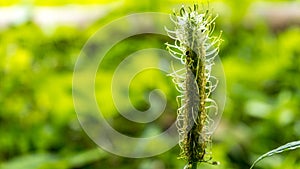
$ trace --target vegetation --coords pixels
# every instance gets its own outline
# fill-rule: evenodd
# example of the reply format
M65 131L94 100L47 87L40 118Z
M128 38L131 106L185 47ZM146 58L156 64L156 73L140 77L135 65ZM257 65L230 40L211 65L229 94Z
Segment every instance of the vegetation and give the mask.
M181 7L179 11L171 16L172 20L175 24L175 30L167 30L169 37L175 41L174 44L166 44L171 55L184 64L183 68L176 70L171 74L180 93L179 97L179 106L177 116L177 125L180 139L179 144L182 150L180 158L187 160L188 163L184 169L197 169L197 163L205 162L212 163L212 164L217 162L211 162L212 157L209 148L211 144L211 135L213 132L209 126L214 124L217 124L211 116L220 113L218 110L218 104L211 96L217 87L219 79L213 75L212 68L215 64L216 57L218 56L219 47L222 41L220 36L211 36L215 27L215 18L210 13L209 9L198 9L198 4L194 4L193 8L189 7Z
M9 26L0 30L0 158L0 169L73 169L112 168L127 169L131 168L146 169L165 169L182 168L186 165L184 160L177 160L179 149L179 145L169 151L155 157L139 159L129 159L116 156L98 149L81 128L74 111L72 99L72 76L74 65L82 47L88 39L99 27L120 16L135 12L150 11L160 11L169 12L184 2L152 1L138 2L129 0L93 24L86 28L59 26L51 34L47 33L32 21ZM254 21L250 27L245 17L247 10L253 1L247 0L243 2L239 1L222 2L229 8L222 8L216 22L218 26L216 32L223 30L222 38L224 42L220 47L219 55L223 63L227 84L227 98L225 110L218 128L212 138L214 143L212 151L214 159L222 163L217 166L203 164L197 168L240 169L250 168L251 164L262 154L294 140L299 140L300 132L300 65L300 28L296 25L288 25L278 30L273 30L263 19ZM104 104L102 98L109 98L110 94L105 88L98 85L96 89L97 94L106 94L97 97L114 121L112 123L113 127L122 132L134 136L139 136L165 127L175 120L177 106L175 98L178 94L170 77L166 77L157 72L148 72L147 76L141 76L132 84L131 97L132 102L138 109L145 110L149 106L143 96L152 89L157 87L163 90L167 96L168 104L163 116L149 125L134 124L121 118L109 99ZM275 155L260 162L253 168L292 169L299 168L300 151L296 150L279 155ZM109 54L114 58L149 46L164 49L167 38L153 38L146 42L143 37L132 37L129 43L121 43ZM111 72L117 64L108 58L106 65L108 71L103 73L96 83L107 81L111 78ZM62 5L68 1L49 1L49 5ZM1 5L13 5L5 1ZM95 0L84 2L96 4ZM151 80L153 75L157 77L156 81ZM36 1L37 5L42 5L42 1ZM219 10L217 4L214 10Z

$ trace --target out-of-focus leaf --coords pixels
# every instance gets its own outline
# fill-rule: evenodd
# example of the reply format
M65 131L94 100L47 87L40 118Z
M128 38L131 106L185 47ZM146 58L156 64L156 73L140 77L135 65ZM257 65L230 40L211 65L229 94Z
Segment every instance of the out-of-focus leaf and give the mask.
M31 154L33 155L29 155L21 157L16 158L11 161L8 162L1 165L0 168L1 169L37 169L40 165L40 164L52 162L58 159L53 155L49 154Z
M255 161L254 162L250 168L251 169L255 166L258 162L267 157L273 156L273 155L281 153L286 151L293 150L299 148L300 148L300 141L293 141L295 142L291 142L279 147L268 152L262 155Z
M91 162L96 161L100 159L105 157L106 155L106 153L104 151L97 148L89 150L88 150L84 152L77 154L68 158L67 159L68 165L74 167L79 167Z
M49 168L64 169L78 167L83 166L87 164L98 160L105 157L106 153L103 151L97 148L89 150L79 153L75 154L62 158L57 155L51 154L35 154L19 157L12 160L1 165L0 164L0 169L42 169Z

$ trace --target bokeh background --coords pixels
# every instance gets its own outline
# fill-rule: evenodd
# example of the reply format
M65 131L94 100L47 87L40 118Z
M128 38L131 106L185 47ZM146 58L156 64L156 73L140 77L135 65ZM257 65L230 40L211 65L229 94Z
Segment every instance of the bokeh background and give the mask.
M173 9L179 8L183 4L190 4L196 1L170 0L146 0L142 1L128 0L87 0L83 1L77 0L14 0L8 1L2 0L0 4L0 169L105 169L109 168L126 169L182 169L186 162L177 159L179 151L178 145L166 153L150 158L134 159L120 157L99 149L81 128L74 110L72 98L72 79L73 69L77 58L86 41L102 26L124 15L145 11L171 13ZM218 167L205 164L199 165L199 168L228 169L247 169L259 155L283 144L300 139L300 1L267 1L247 0L215 1L211 0L210 5L218 15L216 33L223 29L224 42L221 46L220 55L226 76L227 88L227 97L225 109L220 123L213 137L213 158L221 163ZM121 118L109 99L111 93L101 86L101 81L109 81L113 69L121 58L137 50L152 47L165 48L164 43L170 39L155 36L143 37L137 36L118 44L111 52L104 67L107 72L103 72L96 88L99 103L105 105L106 116L111 118L111 125L123 133L133 136L141 136L148 132L155 132L164 129L174 122L177 106L175 98L177 93L170 78L157 71L148 71L136 78L131 85L131 101L139 110L146 110L149 106L145 97L153 88L159 88L165 92L168 102L165 115L149 125L135 124ZM256 168L269 169L300 169L300 149L268 158L259 163Z

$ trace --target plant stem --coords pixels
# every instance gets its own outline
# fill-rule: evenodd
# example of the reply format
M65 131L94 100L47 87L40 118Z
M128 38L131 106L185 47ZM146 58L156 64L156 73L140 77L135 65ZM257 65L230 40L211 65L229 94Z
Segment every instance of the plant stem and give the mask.
M197 169L197 162L193 162L192 165L191 169Z

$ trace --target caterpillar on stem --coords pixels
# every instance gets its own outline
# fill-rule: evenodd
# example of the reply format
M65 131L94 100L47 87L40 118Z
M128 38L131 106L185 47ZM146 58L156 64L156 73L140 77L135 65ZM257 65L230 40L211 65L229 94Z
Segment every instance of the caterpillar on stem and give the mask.
M179 12L174 12L170 18L175 25L175 30L170 30L166 29L168 36L174 40L174 44L166 43L167 49L172 56L181 61L185 68L175 70L170 75L173 77L173 81L180 94L177 98L178 104L179 106L177 114L177 125L180 139L179 144L181 148L180 158L187 160L188 162L184 169L193 169L197 168L197 163L206 162L212 164L216 164L218 163L210 160L212 159L210 150L211 146L211 136L212 132L209 126L213 125L214 121L210 116L211 113L218 114L218 106L215 100L211 99L211 94L216 88L219 80L211 74L214 63L214 59L218 56L219 48L221 41L221 32L219 36L211 36L215 28L215 20L217 16L213 16L208 9L202 13L198 13L198 5L194 4L193 9L190 7L181 7Z

